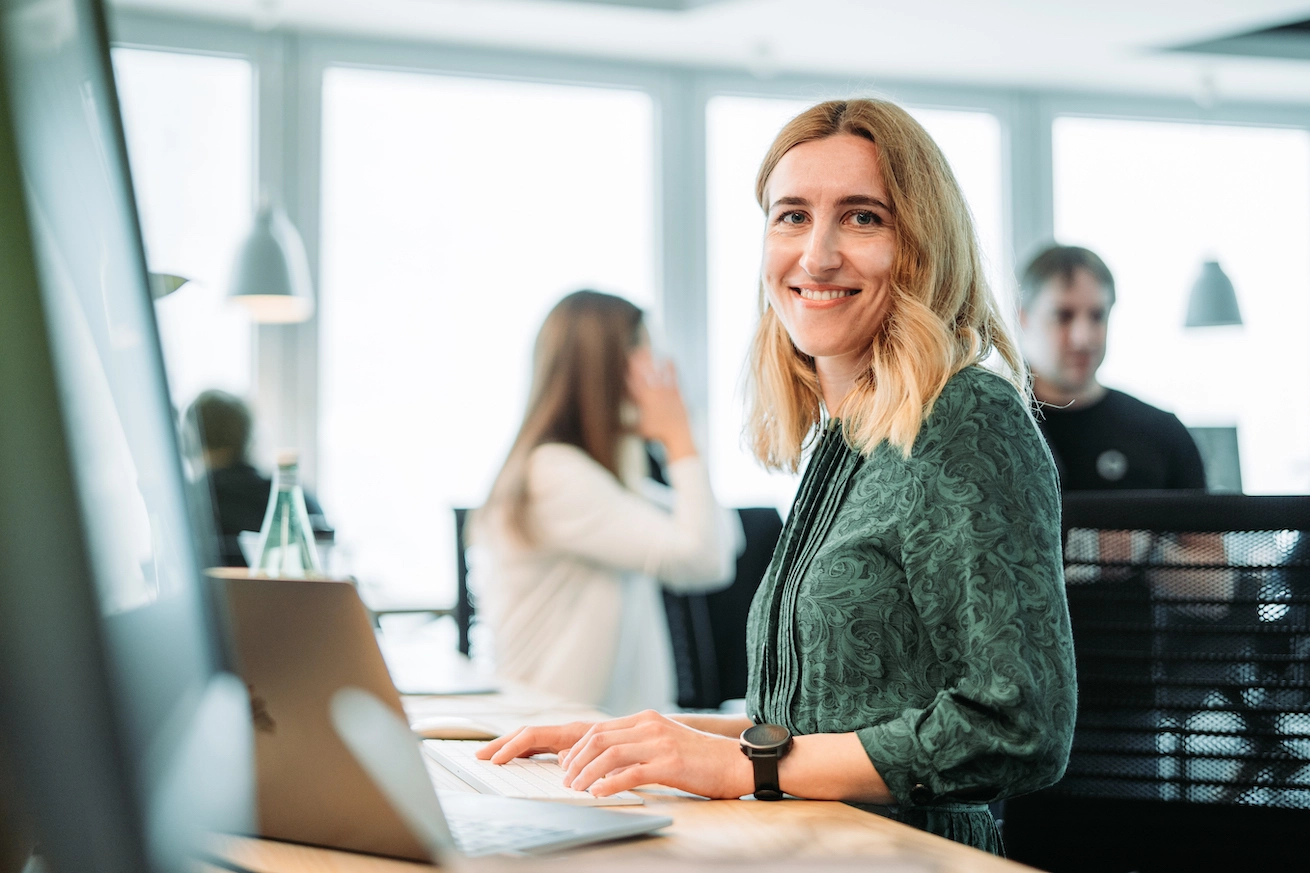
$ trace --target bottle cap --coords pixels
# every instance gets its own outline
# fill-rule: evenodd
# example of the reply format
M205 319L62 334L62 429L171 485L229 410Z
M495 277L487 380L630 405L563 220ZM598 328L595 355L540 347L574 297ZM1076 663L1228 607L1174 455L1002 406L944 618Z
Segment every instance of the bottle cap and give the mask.
M277 451L277 464L280 467L295 466L299 464L299 450L295 448L284 448Z

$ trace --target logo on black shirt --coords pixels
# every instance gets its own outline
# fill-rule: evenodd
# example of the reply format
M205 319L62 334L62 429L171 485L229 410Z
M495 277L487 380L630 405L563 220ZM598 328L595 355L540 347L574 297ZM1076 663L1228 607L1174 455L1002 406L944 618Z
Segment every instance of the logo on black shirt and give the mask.
M1123 479L1128 470L1128 461L1125 455L1117 450L1111 449L1103 452L1096 458L1096 468L1099 475L1107 481L1115 482Z

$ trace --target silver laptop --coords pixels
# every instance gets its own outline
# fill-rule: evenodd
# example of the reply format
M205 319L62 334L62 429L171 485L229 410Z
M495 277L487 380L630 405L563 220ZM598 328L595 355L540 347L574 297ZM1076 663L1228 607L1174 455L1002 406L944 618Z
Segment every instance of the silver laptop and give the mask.
M439 801L377 644L369 617L353 586L347 582L255 579L231 572L212 575L226 609L234 665L249 688L256 741L258 834L263 837L417 860L439 860L440 853L453 850L465 855L543 852L647 833L672 824L668 817L628 813L547 802L443 791Z

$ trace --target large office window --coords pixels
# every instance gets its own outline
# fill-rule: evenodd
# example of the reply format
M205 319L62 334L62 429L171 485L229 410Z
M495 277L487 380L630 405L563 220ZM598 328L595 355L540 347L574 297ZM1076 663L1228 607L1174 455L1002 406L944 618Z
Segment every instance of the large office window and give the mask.
M1110 323L1108 353L1101 373L1102 381L1176 413L1188 426L1237 427L1244 490L1253 493L1303 493L1310 488L1310 345L1305 338L1310 319L1310 133L1298 130L1066 117L1056 119L1053 131L1056 236L1065 243L1086 245L1101 254L1115 275L1118 295ZM1244 323L1241 327L1184 328L1188 295L1204 260L1217 259L1234 283Z
M452 507L480 505L509 447L525 407L533 340L546 312L565 293L583 286L621 294L648 309L655 299L653 103L644 92L330 67L324 77L321 270L320 496L369 598L389 602L453 602L455 567Z
M782 125L811 102L729 96L712 97L707 106L707 154L710 458L717 497L729 505L775 505L786 512L798 483L795 476L766 473L742 446L743 398L743 366L758 317L759 275L764 219L753 193L758 165ZM971 207L992 284L1008 296L1010 283L1002 279L1003 207L1000 121L993 115L981 112L910 108L912 112L939 144L952 166Z
M233 58L119 48L112 51L135 191L150 270L184 276L192 281L156 304L172 400L180 408L206 388L221 388L243 396L251 390L251 324L239 307L226 299L226 286L236 247L251 223L253 155L253 70L249 61Z

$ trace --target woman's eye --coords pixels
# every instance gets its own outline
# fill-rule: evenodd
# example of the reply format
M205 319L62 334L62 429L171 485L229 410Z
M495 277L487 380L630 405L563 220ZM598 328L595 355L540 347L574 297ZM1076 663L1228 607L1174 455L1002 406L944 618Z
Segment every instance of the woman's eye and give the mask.
M866 227L877 226L883 224L882 218L876 213L871 211L864 210L853 213L852 218L853 222L858 226Z
M801 224L805 219L804 213L797 211L782 213L779 217L779 222L786 224Z

